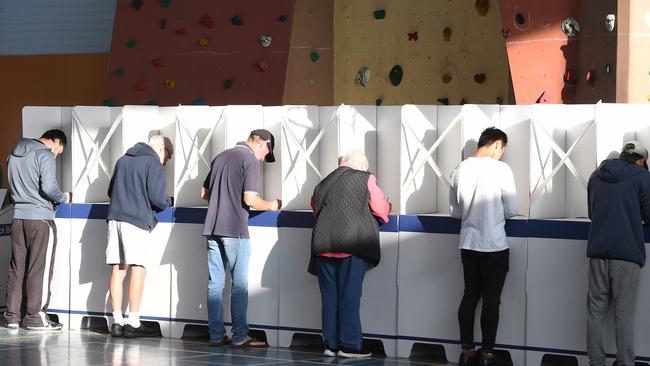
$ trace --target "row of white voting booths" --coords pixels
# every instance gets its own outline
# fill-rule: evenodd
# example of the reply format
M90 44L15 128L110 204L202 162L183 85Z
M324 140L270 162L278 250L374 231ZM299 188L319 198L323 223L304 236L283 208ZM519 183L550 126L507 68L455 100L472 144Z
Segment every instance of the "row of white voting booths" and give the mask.
M276 164L262 164L265 198L282 198L285 210L280 213L263 213L250 218L253 247L249 278L249 324L265 331L269 344L288 347L294 334L320 332L320 301L316 278L307 273L311 220L308 202L316 184L337 166L338 158L354 147L365 152L382 188L399 213L382 230L382 262L367 275L362 303L363 330L369 338L381 340L387 355L409 356L415 343L441 344L452 361L459 352L456 312L462 293L462 273L458 251L458 222L448 217L448 177L458 162L474 153L481 130L493 126L503 129L509 138L504 161L511 165L517 184L520 216L508 223L511 265L502 300L501 320L497 344L509 352L515 365L539 365L544 354L575 356L585 365L586 227L586 181L599 162L618 152L625 140L636 139L650 146L650 121L645 121L650 105L599 104L511 106L487 105L441 106L408 105L400 106L224 106L24 107L23 128L25 137L37 137L48 128L62 128L69 137L68 146L60 161L58 173L63 190L73 191L73 205L63 205L58 212L59 243L50 307L73 329L81 327L84 316L104 316L111 312L107 290L110 269L104 264L107 189L114 163L130 147L158 133L168 136L175 144L174 158L167 165L167 190L175 197L176 207L161 213L151 241L156 265L149 270L141 312L143 318L159 322L164 336L181 337L187 324L207 324L205 239L200 235L206 203L198 195L213 156L247 137L251 130L264 127L276 135ZM643 346L650 340L650 316L639 313L637 348L641 357L650 358ZM639 310L650 306L650 294L641 288ZM650 279L644 269L642 283ZM476 333L480 341L478 311Z

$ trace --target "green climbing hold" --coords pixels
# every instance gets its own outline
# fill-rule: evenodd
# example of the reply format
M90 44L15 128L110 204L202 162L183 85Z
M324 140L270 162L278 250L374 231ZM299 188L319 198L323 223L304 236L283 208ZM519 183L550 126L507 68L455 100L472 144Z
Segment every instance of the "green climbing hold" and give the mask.
M389 78L393 86L397 86L401 83L403 76L403 70L401 66L399 65L395 65L391 70L389 74Z
M384 19L386 14L385 10L381 9L382 10L377 10L373 12L374 18L378 20Z
M154 100L149 100L147 103L147 105L153 105L153 106L157 105L157 102Z
M103 101L103 105L106 106L111 107L115 106L115 100L113 99L107 99Z
M381 98L377 98L375 102L376 107L377 106L381 106L383 104L383 100Z
M118 76L122 76L125 72L126 71L122 68L116 68L114 71L114 75L120 77Z
M310 58L312 62L314 62L318 61L320 57L319 54L314 51L313 50L310 54Z
M232 25L239 26L243 25L242 19L236 14L231 18L231 23Z
M129 48L133 48L137 47L137 41L135 40L129 40L126 44L127 47Z
M160 29L163 30L166 28L167 23L167 19L165 18L164 18L160 20Z
M289 18L285 15L281 15L278 17L278 21L281 22L286 22L288 19Z
M500 97L496 97L496 103L500 105L503 104L503 99Z
M161 3L162 8L168 8L170 4L170 0L162 0Z
M233 83L232 80L228 79L226 79L223 84L224 89L229 89L233 87Z
M446 98L438 98L437 101L442 104L445 105L449 105L449 99L445 97Z

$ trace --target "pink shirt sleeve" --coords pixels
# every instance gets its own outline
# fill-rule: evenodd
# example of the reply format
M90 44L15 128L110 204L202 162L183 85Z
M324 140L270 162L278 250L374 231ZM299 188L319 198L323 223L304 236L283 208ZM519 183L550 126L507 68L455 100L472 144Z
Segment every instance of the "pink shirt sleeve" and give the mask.
M368 189L370 193L370 197L369 204L372 214L380 218L385 222L389 222L388 214L390 210L389 204L386 200L383 192L377 185L375 176L371 174L368 180Z

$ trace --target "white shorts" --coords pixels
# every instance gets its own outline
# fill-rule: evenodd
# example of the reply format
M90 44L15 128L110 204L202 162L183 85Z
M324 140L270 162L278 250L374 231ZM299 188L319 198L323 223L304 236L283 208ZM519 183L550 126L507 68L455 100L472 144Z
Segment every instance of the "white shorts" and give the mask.
M108 220L108 228L107 237L108 241L106 251L106 263L110 265L115 264L140 265L148 268L150 257L150 232L128 223L114 220Z

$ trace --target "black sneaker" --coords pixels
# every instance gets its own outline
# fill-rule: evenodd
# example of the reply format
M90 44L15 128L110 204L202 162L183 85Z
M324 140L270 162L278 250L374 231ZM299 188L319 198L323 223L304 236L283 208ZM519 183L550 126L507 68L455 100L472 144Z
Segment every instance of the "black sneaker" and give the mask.
M124 326L118 323L114 323L113 325L112 323L110 334L113 337L121 337L123 336L123 332Z
M337 352L338 357L351 358L360 358L369 357L373 354L370 352L365 352L362 350L358 350L350 348L345 347L341 347L341 349Z
M139 325L141 326L136 328L129 324L126 324L123 328L122 336L126 338L147 337L161 337L160 332L156 329L152 327L147 327L143 322Z
M458 363L459 366L478 366L480 357L479 353L473 350L469 352L463 351L461 351L461 352Z

